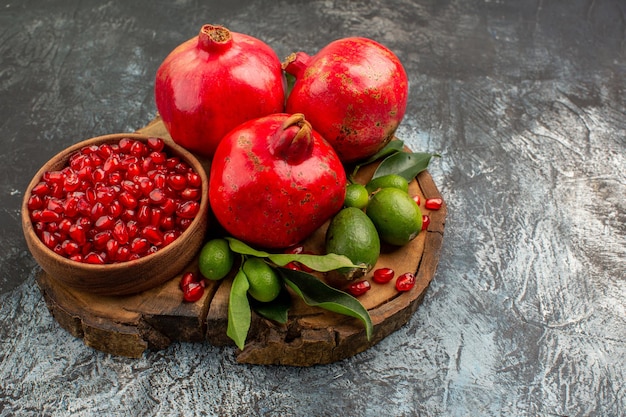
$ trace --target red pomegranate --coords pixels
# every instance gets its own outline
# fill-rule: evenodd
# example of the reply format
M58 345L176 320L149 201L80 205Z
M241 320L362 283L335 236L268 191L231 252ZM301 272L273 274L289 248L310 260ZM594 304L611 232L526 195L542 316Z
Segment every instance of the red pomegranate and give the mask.
M352 37L333 41L312 57L303 52L290 55L283 64L284 70L296 78L293 88L287 100L286 109L288 113L303 113L312 125L334 148L343 162L354 162L372 155L385 146L392 138L405 113L408 94L408 82L406 73L398 58L386 47L370 39L358 37Z
M217 149L211 167L209 185L209 196L211 207L219 223L233 236L250 244L266 248L285 248L303 240L341 209L345 197L346 177L344 169L335 151L311 126L301 113L291 115L280 113L249 121L239 126L224 137Z
M155 88L155 98L157 109L168 131L175 142L193 152L211 158L221 138L233 128L248 120L283 111L285 82L279 58L268 45L253 37L230 31L222 26L204 25L197 36L176 47L165 59L156 73Z

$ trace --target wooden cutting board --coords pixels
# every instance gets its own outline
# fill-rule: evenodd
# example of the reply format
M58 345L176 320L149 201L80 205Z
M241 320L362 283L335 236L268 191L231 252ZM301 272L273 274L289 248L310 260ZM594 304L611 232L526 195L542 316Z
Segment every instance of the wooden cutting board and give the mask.
M376 284L370 279L373 288L358 299L370 313L374 328L373 337L368 341L362 323L356 319L307 305L294 295L287 324L279 324L254 314L246 345L242 351L237 349L237 360L242 363L305 366L330 363L352 356L367 349L406 323L420 304L435 273L442 243L446 214L446 205L436 212L424 209L424 199L441 196L429 173L423 170L410 184L409 193L420 196L422 212L431 218L430 226L409 244L399 248L383 246L381 255L375 268L390 267L398 274L416 271L416 285L411 291L400 293L395 290L394 280L384 285ZM118 297L97 296L66 287L42 271L36 279L51 313L63 328L92 348L115 355L138 358L147 350L162 350L174 341L209 343L216 346L235 345L226 335L228 300L232 276L220 281L209 281L203 298L195 303L183 302L179 274L163 285L135 295ZM320 254L323 250L326 224L312 235L304 244L307 249ZM137 132L171 140L162 122L158 118ZM357 181L364 184L372 176L374 167L366 167L359 172ZM199 273L195 259L184 271ZM209 161L203 161L205 169L209 170ZM209 223L209 234L216 229Z

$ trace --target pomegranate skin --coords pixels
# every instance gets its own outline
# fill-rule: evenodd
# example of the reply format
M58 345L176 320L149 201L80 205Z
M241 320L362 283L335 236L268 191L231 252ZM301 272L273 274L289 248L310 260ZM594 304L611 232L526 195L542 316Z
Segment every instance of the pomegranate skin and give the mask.
M359 161L374 154L385 146L392 138L405 113L408 96L408 80L404 68L396 55L384 46L370 39L358 37L350 37L331 42L312 57L300 52L290 55L283 64L283 68L296 78L293 88L287 99L286 113L303 113L312 125L334 148L344 163Z
M209 192L210 204L217 220L232 236L257 247L270 248L284 248L301 242L341 209L345 197L346 179L344 168L332 147L317 132L313 131L302 115L291 115L280 113L245 122L225 136L218 146L210 169Z
M221 138L233 128L250 119L284 111L285 82L279 58L268 45L253 37L230 31L222 26L204 25L197 36L179 45L168 55L157 70L155 82L155 98L156 106L166 128L176 143L197 154L211 158Z

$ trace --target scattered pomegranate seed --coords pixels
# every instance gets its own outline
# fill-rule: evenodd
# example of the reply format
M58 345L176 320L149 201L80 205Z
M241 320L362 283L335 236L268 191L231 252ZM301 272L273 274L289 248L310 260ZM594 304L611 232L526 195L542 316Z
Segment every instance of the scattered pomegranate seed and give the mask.
M69 156L67 167L59 170L45 172L38 183L32 189L27 204L35 232L46 246L57 253L75 261L98 264L126 261L146 256L171 243L187 229L199 211L201 195L202 178L187 164L179 158L165 154L165 144L161 138L150 138L145 143L131 138L123 138L118 143L87 146Z
M194 282L185 287L183 291L183 297L184 301L189 302L195 302L202 298L204 291L204 287L200 283Z
M431 210L439 210L443 204L443 200L440 198L430 198L425 200L425 208Z
M423 231L428 229L431 220L429 215L422 215L422 228L421 230Z
M383 284L387 283L392 280L395 275L395 273L393 269L385 267L386 268L380 268L375 270L373 274L373 279L376 283Z
M395 286L397 290L403 292L411 290L415 284L415 277L413 273L408 272L398 276Z
M182 275L181 280L179 285L182 291L183 290L184 290L186 286L187 286L192 283L197 282L198 280L196 276L193 272L186 272Z
M371 284L366 280L362 280L353 283L349 285L347 289L350 294L356 297L364 294L371 289Z
M419 207L421 200L419 195L416 195L412 197L412 198Z

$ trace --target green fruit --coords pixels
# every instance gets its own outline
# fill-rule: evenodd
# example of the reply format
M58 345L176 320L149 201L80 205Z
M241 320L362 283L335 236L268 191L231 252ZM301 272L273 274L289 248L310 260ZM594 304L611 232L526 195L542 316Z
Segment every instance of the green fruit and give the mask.
M346 188L346 194L344 202L344 207L354 207L359 209L363 209L367 206L369 199L369 194L367 190L363 185L355 183L351 183Z
M380 254L380 241L379 236L373 223L362 210L352 207L348 207L343 209L333 217L327 231L325 243L327 253L333 253L346 256L356 265L362 265L366 268L343 268L336 271L345 278L349 279L353 279L363 275L372 268L376 263Z
M243 271L248 279L249 285L248 293L255 299L262 302L268 302L274 300L279 294L281 290L281 282L276 272L264 261L262 259L253 257L246 260L243 265Z
M397 174L389 174L379 177L375 178L369 181L366 185L366 190L370 193L382 188L396 188L408 193L408 181L403 177Z
M234 253L230 248L227 240L220 238L209 240L202 248L199 255L199 269L201 274L206 278L212 280L218 280L223 278L229 273L233 266L234 262Z
M416 237L421 230L422 224L422 217L420 208L410 196L408 193L396 188L383 188L372 196L367 208L367 215L372 221L376 227L382 241L398 246L402 246L406 244Z

